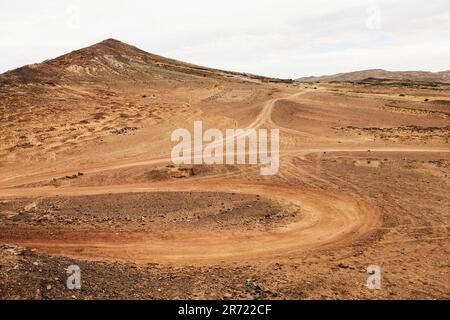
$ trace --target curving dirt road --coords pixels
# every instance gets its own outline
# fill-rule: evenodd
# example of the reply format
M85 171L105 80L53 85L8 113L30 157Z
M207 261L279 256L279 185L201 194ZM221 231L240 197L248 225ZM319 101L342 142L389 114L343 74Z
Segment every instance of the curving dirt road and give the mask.
M349 243L369 234L382 224L379 212L356 195L304 187L282 185L275 182L246 182L238 179L229 182L214 177L195 178L195 185L190 181L181 181L99 187L82 187L66 186L57 188L51 187L29 188L19 187L24 184L48 180L79 171L89 174L147 165L165 164L171 162L169 157L161 157L134 161L125 161L80 168L70 171L54 172L15 177L0 182L0 197L11 197L79 196L83 195L162 191L173 192L189 191L196 192L229 192L249 194L259 194L278 201L287 206L294 205L302 208L302 212L295 220L271 230L257 231L240 230L230 233L217 233L216 231L176 230L169 236L156 233L148 234L144 233L136 234L125 240L112 239L108 241L97 239L95 233L79 235L74 234L73 238L63 241L37 238L18 240L19 244L47 253L93 260L121 260L142 263L151 262L184 264L245 261L271 259L275 257L291 257L304 251ZM261 111L247 129L255 129L265 125L280 128L289 134L304 135L299 131L281 127L272 121L271 115L277 101L295 98L310 91L306 90L282 98L272 99L264 104ZM368 149L344 147L340 148L318 148L290 149L282 157L305 156L313 153L336 152L362 152ZM449 152L449 150L434 148L387 148L371 148L375 152Z
M280 256L332 244L335 245L351 241L369 232L379 225L379 216L376 210L358 199L339 193L322 192L303 188L266 184L220 184L208 181L204 183L196 183L195 187L188 183L170 183L147 186L113 186L105 188L78 188L42 189L37 192L23 189L16 190L15 195L26 196L30 193L36 196L74 196L110 193L149 192L169 191L174 192L192 191L197 192L211 192L215 191L251 194L257 194L280 201L286 205L296 205L302 208L302 213L296 221L269 232L253 231L238 231L231 233L222 233L202 231L200 236L198 231L176 231L169 240L158 234L144 234L136 235L140 241L115 241L106 243L95 240L95 235L81 236L83 240L73 241L49 241L43 242L38 239L19 243L49 253L96 260L128 260L145 263L152 261L186 263L209 263L223 261L254 260L269 259L274 256Z

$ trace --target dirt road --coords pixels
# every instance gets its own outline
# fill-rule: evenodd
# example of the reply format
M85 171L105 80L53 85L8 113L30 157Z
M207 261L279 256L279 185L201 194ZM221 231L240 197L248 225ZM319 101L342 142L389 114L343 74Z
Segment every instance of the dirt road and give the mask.
M141 262L153 261L175 263L202 263L235 262L243 259L250 260L270 259L276 256L291 256L296 253L327 246L339 245L351 242L374 231L381 224L378 210L364 202L358 195L312 189L294 186L290 187L268 182L262 183L228 182L222 180L196 178L195 183L182 181L163 183L141 184L100 187L77 187L69 186L58 188L21 188L16 185L53 179L79 171L88 174L124 169L139 166L163 164L171 163L169 157L99 165L74 169L69 171L45 173L21 177L1 182L0 197L11 197L83 196L83 195L162 191L173 192L191 191L196 192L232 192L262 195L282 202L287 206L296 205L302 208L302 213L296 220L269 232L240 230L231 233L219 234L215 232L202 231L201 236L198 231L175 231L169 238L156 234L143 234L135 235L139 240L123 242L115 240L110 242L97 240L94 234L66 240L62 243L57 240L28 239L17 243L47 253L64 255L79 258L99 260L119 260ZM306 90L280 98L271 99L264 103L258 115L246 129L256 129L266 124L277 127L270 117L277 101L295 98L312 91ZM349 153L366 152L366 148L333 148L291 149L281 156L285 159L296 156L304 157L310 154L341 152ZM386 147L372 148L371 152L429 153L450 151L442 148L407 148ZM302 134L302 132L290 129L287 133Z

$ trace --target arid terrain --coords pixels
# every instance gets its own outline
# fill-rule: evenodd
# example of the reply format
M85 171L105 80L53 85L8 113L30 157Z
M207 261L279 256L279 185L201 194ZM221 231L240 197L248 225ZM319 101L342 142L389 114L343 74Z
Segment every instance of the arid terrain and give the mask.
M450 212L449 183L450 85L438 79L410 80L368 78L353 81L309 82L276 79L206 68L154 55L110 38L97 44L42 63L26 66L0 75L0 299L438 299L450 299ZM179 128L192 129L195 120L202 120L205 128L280 128L280 167L277 175L261 176L258 165L174 165L170 159L172 130ZM66 286L66 267L77 264L81 270L82 290L69 290ZM378 265L381 269L381 290L371 290L366 287L368 265Z

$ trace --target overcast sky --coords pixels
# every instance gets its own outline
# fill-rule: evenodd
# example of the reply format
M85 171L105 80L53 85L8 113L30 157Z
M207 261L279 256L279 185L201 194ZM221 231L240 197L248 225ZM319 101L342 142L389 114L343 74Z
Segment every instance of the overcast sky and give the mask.
M342 1L308 0L204 0L179 1L163 0L142 1L88 0L84 1L44 0L36 1L14 0L0 0L0 73L30 63L39 62L95 43L108 38L114 38L136 46L146 51L205 66L285 78L295 78L301 76L330 74L364 69L379 68L390 70L419 70L440 71L450 69L450 0L354 0Z

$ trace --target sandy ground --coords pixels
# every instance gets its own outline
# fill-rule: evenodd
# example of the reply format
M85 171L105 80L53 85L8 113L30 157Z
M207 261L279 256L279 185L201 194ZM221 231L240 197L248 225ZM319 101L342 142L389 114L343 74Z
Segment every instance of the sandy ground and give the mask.
M55 299L137 298L141 299L216 298L220 299L403 298L448 299L450 290L449 263L449 170L450 92L448 86L403 87L396 85L278 83L235 75L225 78L217 73L194 76L185 72L164 69L136 82L112 81L95 84L64 80L61 85L41 88L34 98L21 96L21 91L38 90L36 85L24 84L2 96L3 119L0 167L0 294L3 299ZM280 128L280 170L276 176L261 176L257 165L172 165L170 158L172 129L191 128L198 118L209 128ZM66 267L79 264L82 274L82 290L66 289ZM382 286L379 291L366 288L367 267L374 264L381 266Z

